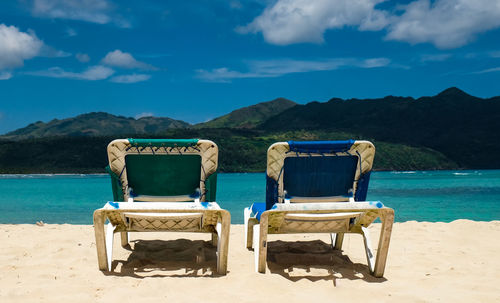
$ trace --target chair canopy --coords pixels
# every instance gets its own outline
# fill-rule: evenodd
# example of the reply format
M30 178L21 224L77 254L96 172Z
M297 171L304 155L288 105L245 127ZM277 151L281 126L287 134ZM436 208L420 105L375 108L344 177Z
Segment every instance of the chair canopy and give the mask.
M216 177L218 152L217 145L210 140L186 139L119 139L110 143L108 147L109 171L112 176L113 191L115 201L123 201L128 199L129 195L136 197L138 201L144 197L159 197L163 198L170 197L177 197L176 201L185 200L192 200L199 189L201 194L200 201L215 201L216 189Z
M289 199L293 202L345 201L354 196L355 201L362 201L366 199L366 194L375 151L374 145L367 141L360 141L348 140L346 141L299 141L279 142L272 145L268 151L267 170L266 209L270 209L275 203L283 202L283 199Z

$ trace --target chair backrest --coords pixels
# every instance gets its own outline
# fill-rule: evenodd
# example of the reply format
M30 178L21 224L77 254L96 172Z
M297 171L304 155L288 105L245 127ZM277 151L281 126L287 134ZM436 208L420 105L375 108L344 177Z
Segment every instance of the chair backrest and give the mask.
M282 202L287 198L292 202L323 202L346 201L353 197L356 201L366 200L366 194L375 151L373 144L367 141L349 141L306 141L300 142L294 141L274 143L268 150L267 170L266 209L270 208L276 203Z
M201 201L214 201L216 196L216 182L218 158L218 149L216 144L209 140L187 139L122 139L111 142L108 146L109 171L112 176L114 199L118 201L125 200L132 196L138 201L192 201L199 189Z
M140 155L126 155L125 160L127 172L128 183L128 187L132 189L134 195L167 196L193 195L200 186L201 160L201 156L197 155Z

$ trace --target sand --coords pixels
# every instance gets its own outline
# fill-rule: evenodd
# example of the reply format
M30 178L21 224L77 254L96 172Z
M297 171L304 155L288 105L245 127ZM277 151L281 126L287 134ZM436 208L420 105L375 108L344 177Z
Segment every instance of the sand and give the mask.
M362 239L360 235L346 235L342 252L333 251L328 244L328 235L270 235L269 240L268 270L266 274L254 273L253 253L244 248L242 225L231 225L228 274L224 276L215 276L212 271L215 266L215 251L208 241L211 235L184 233L135 233L131 235L131 249L122 249L116 234L113 268L111 274L98 271L93 227L86 225L0 225L0 302L167 302L281 302L344 302L348 301L369 302L500 302L500 221L484 222L460 220L449 223L406 222L394 224L385 277L377 279L369 275L363 250ZM375 241L380 225L376 223L371 229Z

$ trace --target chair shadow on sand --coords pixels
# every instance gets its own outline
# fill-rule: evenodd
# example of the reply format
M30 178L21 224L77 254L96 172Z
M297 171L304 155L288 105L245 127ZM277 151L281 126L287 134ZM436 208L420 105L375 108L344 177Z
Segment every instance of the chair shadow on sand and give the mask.
M268 246L267 265L272 274L278 274L291 281L295 282L304 279L312 281L327 280L331 280L335 287L337 279L362 280L373 283L380 283L388 280L384 278L377 278L371 275L367 265L359 263L353 263L348 256L342 254L342 251L334 250L331 245L320 240L306 241L295 241L291 242L278 240L268 242Z
M213 246L211 241L180 239L174 240L139 240L131 241L133 244L133 249L129 246L123 248L132 251L126 260L114 260L112 264L112 269L107 275L135 277L136 278L159 277L218 277L217 270L217 257L216 255L217 247Z

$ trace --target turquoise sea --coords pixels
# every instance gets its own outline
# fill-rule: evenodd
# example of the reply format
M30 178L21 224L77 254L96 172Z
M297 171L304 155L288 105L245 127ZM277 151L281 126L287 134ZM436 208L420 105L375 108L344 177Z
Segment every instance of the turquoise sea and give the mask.
M467 219L485 221L500 220L500 170L471 170L467 171L419 171L397 172L373 172L367 199L373 201L378 200L395 209L397 222L410 220L439 222L448 222L458 219ZM92 224L92 212L112 198L108 175L0 175L0 223L34 223L38 221L49 223ZM220 205L231 212L232 223L243 223L243 208L255 201L265 201L265 173L228 173L219 174L217 200Z

